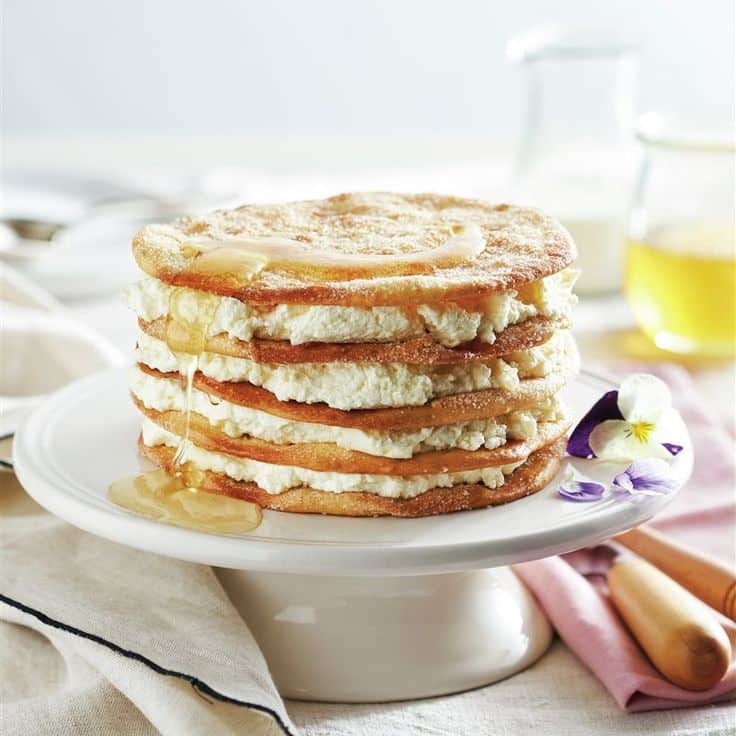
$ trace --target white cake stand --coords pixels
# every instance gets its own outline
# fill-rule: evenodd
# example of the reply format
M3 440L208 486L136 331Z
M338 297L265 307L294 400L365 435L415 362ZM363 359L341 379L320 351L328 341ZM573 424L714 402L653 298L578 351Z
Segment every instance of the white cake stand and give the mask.
M136 473L142 464L135 449L140 420L127 395L125 371L117 369L83 379L58 392L29 416L16 436L14 454L17 475L28 492L51 512L82 529L114 541L167 556L216 566L222 583L261 646L279 690L285 697L346 702L366 702L405 699L451 693L487 684L516 673L536 660L549 644L552 630L534 600L506 565L561 553L605 539L650 519L670 498L655 497L641 505L607 500L576 504L562 501L556 494L557 483L530 497L499 507L420 519L357 519L303 515L266 511L263 524L248 536L212 535L167 525L134 515L108 502L105 494L111 481ZM567 398L579 417L611 384L585 373L567 389ZM684 484L693 464L689 445L675 460L675 470Z

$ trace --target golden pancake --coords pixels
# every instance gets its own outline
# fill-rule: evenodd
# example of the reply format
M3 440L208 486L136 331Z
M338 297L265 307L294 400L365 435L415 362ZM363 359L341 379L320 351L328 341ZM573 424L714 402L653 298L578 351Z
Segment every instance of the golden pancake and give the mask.
M331 493L303 487L291 489L278 494L269 494L253 483L234 480L222 474L205 471L200 486L202 490L256 503L263 508L300 513L315 513L346 516L379 516L420 517L503 504L534 493L542 489L553 479L559 468L565 449L565 439L561 439L533 453L526 462L509 475L501 487L492 489L480 484L461 484L446 488L434 488L410 499L395 499L362 492ZM144 456L169 472L174 470L173 458L175 449L164 446L148 447L139 438L139 449Z
M408 430L439 426L498 416L516 410L531 408L558 392L564 385L572 370L555 373L539 378L521 380L518 388L513 391L494 389L456 394L435 399L422 406L412 406L383 409L366 409L340 410L318 403L310 404L293 401L280 401L272 392L245 382L219 382L198 372L194 374L193 385L200 390L227 401L291 420L366 430ZM181 380L179 373L163 373L138 362L138 369L152 376L177 381Z
M343 448L331 443L310 443L283 445L248 436L232 437L212 426L206 417L192 411L190 418L190 441L202 449L279 465L296 466L315 470L384 475L413 475L458 472L486 467L502 466L519 462L537 450L555 441L565 433L571 423L566 419L540 423L536 437L525 441L511 441L493 450L481 449L472 451L457 449L420 453L411 458L401 459L378 456ZM181 437L185 435L186 417L183 412L175 411L160 412L146 407L137 398L132 398L140 412L168 431Z
M559 271L575 260L575 247L567 231L555 220L534 209L433 194L358 193L341 195L327 199L274 205L248 205L234 209L183 218L170 225L147 225L134 237L133 250L137 263L145 272L168 283L232 297L254 304L309 304L355 306L402 305L471 299L496 291L514 289ZM372 275L357 267L353 278L324 279L308 278L308 267L301 272L269 267L256 274L237 268L204 269L197 262L202 253L193 251L190 243L223 243L246 239L287 238L316 253L327 251L336 255L397 256L426 253L425 262L432 262L432 251L442 248L461 228L479 227L482 251L477 256L428 273L405 273L401 275Z
M248 342L232 338L223 333L209 337L205 345L206 351L223 355L247 359L262 363L283 364L307 363L343 362L401 363L419 365L446 365L464 363L498 357L545 343L558 331L569 327L567 320L555 320L544 317L535 317L515 325L511 325L497 335L495 342L491 344L479 340L454 348L448 348L441 345L428 335L402 342L384 343L310 343L293 345L287 341L255 339ZM151 322L139 321L140 329L155 339L166 340L166 318L160 318Z

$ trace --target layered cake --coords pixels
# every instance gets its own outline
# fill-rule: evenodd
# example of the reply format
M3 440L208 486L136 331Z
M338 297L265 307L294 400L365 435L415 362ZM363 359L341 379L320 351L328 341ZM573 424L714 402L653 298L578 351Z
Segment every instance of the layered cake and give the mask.
M200 491L236 498L281 511L359 516L387 515L409 517L450 512L508 502L544 488L559 467L569 420L559 392L577 369L576 347L569 333L575 248L567 232L554 220L535 210L446 196L370 193L275 205L252 205L143 228L134 238L133 253L146 278L128 288L126 301L138 316L140 330L129 390L144 420L138 444L143 455L172 475L185 469Z

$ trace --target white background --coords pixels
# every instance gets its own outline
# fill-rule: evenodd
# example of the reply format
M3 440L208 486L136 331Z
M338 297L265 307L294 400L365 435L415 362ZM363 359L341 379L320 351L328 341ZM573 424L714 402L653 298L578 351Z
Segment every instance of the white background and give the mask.
M522 74L504 59L507 38L533 25L550 21L590 23L628 33L642 42L640 107L675 113L698 123L726 124L734 115L734 0L503 0L242 0L5 0L3 30L3 128L6 136L44 135L177 134L191 135L306 134L380 135L418 131L455 135L467 133L510 139L518 127L522 101Z

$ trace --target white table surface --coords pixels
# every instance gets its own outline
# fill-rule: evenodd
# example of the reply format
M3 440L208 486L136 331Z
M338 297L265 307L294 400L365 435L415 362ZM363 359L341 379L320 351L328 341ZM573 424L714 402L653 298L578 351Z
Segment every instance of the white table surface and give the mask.
M91 173L120 172L136 166L163 171L205 170L215 167L246 167L288 182L284 174L295 168L301 176L319 177L319 186L329 193L329 182L335 180L337 190L355 182L396 188L439 189L443 171L451 171L450 181L465 181L467 190L476 193L482 189L490 197L505 199L503 182L508 166L508 148L484 139L441 139L417 136L404 139L142 139L109 140L73 139L11 139L4 141L4 165L13 168L84 170ZM538 664L509 680L466 694L402 704L349 706L293 702L288 707L297 726L308 736L372 736L376 734L438 735L472 734L564 734L568 736L628 734L733 734L736 730L736 707L725 705L631 715L622 713L602 686L558 640ZM611 361L647 362L667 359L639 334L622 295L582 299L575 313L575 329L585 366L593 368ZM66 301L69 311L127 353L133 350L137 323L115 293L103 297ZM736 384L732 363L685 363L713 413L719 415L730 411L736 399Z

